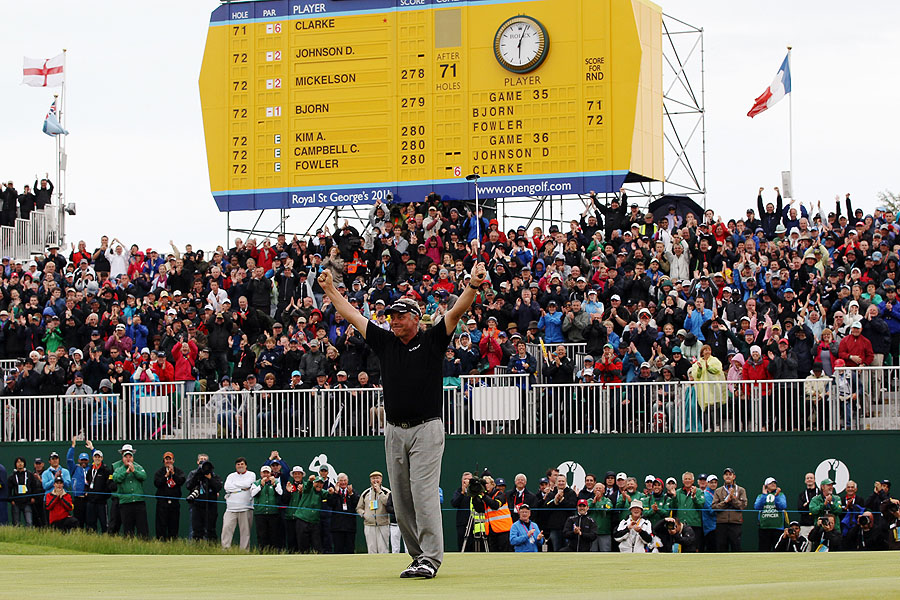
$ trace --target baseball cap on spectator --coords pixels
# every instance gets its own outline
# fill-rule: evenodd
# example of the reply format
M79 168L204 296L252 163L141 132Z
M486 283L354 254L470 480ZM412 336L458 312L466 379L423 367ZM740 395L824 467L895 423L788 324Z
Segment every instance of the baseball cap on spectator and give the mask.
M291 372L291 377L302 377L302 375L300 371L299 370L295 370Z
M577 506L588 506L588 502L587 499L582 498L577 501Z
M766 486L772 483L777 483L777 480L773 477L767 477L764 482L764 486L765 484Z
M714 474L710 474L708 477L708 481L718 481L717 475Z
M851 325L851 329L862 329L862 322L860 321L856 321Z
M297 466L292 467L291 472L292 473L298 472L304 474L306 474L305 473L304 469L300 466L299 465Z
M627 480L627 474L624 472L619 472L618 474L617 472L616 479L619 480Z
M546 477L542 477L541 479L540 477L539 483L540 483L544 484L549 483L549 479Z
M650 474L646 476L644 481L645 483L654 481L656 478L651 474Z

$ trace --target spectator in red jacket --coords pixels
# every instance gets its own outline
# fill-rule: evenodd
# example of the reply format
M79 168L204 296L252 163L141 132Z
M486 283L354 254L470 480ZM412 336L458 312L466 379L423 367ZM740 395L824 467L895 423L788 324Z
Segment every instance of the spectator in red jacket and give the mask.
M499 331L497 328L497 320L493 317L488 317L488 326L483 332L479 345L480 355L487 358L489 367L487 374L494 374L496 365L497 366L503 362L503 350L499 338Z
M603 348L603 353L600 359L595 363L593 368L596 381L600 383L622 383L622 361L616 356L614 348L611 344L607 343Z
M850 335L845 336L840 342L838 350L838 357L846 362L847 366L852 367L867 366L871 365L874 357L873 349L870 341L862 335L862 321L855 321L851 327L850 331Z
M151 363L151 369L157 376L160 382L174 382L174 366L166 360L165 352L159 351L151 351L151 357L155 357L156 360Z
M58 477L54 480L53 489L45 495L45 507L48 513L49 519L49 524L53 527L66 531L79 526L78 521L72 516L73 502L71 495L64 488L65 483L63 478Z
M184 382L185 388L185 392L192 392L194 387L195 379L193 372L196 361L192 354L191 343L182 343L176 353L176 363L174 369L174 381Z

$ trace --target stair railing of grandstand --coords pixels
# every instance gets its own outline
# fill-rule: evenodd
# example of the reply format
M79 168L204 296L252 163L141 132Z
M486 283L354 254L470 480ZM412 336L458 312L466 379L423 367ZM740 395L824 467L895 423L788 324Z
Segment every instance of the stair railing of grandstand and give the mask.
M540 384L530 384L526 375L471 375L443 388L443 421L447 435L701 434L715 432L762 432L866 430L900 430L900 367L840 368L833 378L792 380ZM3 442L28 441L68 441L74 436L97 440L308 438L378 436L384 432L385 418L381 388L354 389L186 392L184 382L124 384L122 394L3 396L0 438Z
M24 261L31 260L34 256L43 255L49 243L60 243L57 225L59 220L59 210L57 206L51 205L39 210L32 211L28 219L16 218L14 226L0 226L0 255Z

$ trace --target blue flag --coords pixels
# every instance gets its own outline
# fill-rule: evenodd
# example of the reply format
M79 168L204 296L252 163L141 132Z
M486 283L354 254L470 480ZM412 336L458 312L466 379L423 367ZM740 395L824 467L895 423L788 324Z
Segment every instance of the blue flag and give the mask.
M66 135L70 133L62 127L58 120L56 108L56 100L54 100L46 117L43 126L42 131L49 136L53 136L61 134Z

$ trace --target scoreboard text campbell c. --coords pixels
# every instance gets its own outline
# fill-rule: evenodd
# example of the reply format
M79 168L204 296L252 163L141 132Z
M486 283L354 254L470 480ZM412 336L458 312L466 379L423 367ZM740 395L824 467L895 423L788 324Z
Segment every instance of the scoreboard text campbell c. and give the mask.
M250 210L374 203L392 193L396 201L418 201L432 192L454 199L475 197L466 175L477 172L482 198L615 191L627 179L663 179L661 9L646 0L287 0L231 3L220 6L212 14L200 79L200 87L211 189L220 210Z

